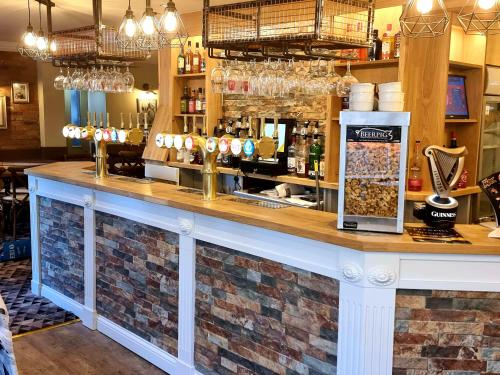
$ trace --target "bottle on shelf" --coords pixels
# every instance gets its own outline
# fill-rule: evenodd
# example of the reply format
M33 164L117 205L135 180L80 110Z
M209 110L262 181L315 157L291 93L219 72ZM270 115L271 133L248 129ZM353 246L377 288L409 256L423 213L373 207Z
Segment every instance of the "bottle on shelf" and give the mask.
M410 169L410 172L408 180L408 191L421 191L423 183L422 177L421 162L421 153L420 142L418 139L415 143L414 153L412 165Z
M205 57L202 57L201 60L200 71L203 73L207 72L206 71L206 61Z
M319 174L320 164L322 152L322 148L319 142L319 136L318 134L314 134L313 138L313 142L310 146L309 151L309 169L308 174L310 179L316 179L316 175L315 166L317 163L318 169L318 176Z
M195 103L195 112L198 114L202 114L203 112L203 108L202 104L204 96L203 93L203 89L201 88L199 88L196 96Z
M371 61L380 60L381 56L382 42L379 38L378 35L378 31L379 30L375 29L372 34L373 43L368 52L368 59Z
M185 56L185 74L189 74L193 73L193 54L191 46L191 41L188 41L188 47Z
M392 24L387 24L386 31L383 36L382 39L381 60L390 59L394 57L394 36L392 33Z
M192 90L189 98L188 105L188 113L191 114L195 114L196 112L196 90Z
M292 131L291 140L291 144L288 146L287 165L288 174L293 176L297 175L296 154L296 128Z
M401 31L399 31L395 34L394 39L394 58L400 58L401 37Z
M218 125L214 130L214 136L219 138L223 136L225 133L224 128L224 124L223 119L219 119L218 121Z
M189 100L190 98L189 93L189 89L187 85L184 86L183 94L181 98L180 105L180 110L181 114L187 114L189 109Z
M201 56L199 48L199 44L200 43L196 42L195 47L195 51L193 55L192 64L192 73L200 73L201 71Z
M305 178L308 174L307 161L307 154L306 145L307 141L305 135L301 135L299 143L296 147L296 160L297 172L297 176Z
M450 137L450 148L457 148L458 146L458 144L456 134L454 131L452 131Z
M177 71L178 75L182 75L185 74L185 62L184 47L182 44L179 49L179 53L177 59Z
M319 170L319 174L320 180L324 180L325 178L325 156L324 149L322 146L322 152L320 158Z
M464 168L457 184L454 189L462 188L466 188L467 187L468 177L468 169ZM450 143L449 147L451 148L455 148L459 147L458 144L456 133L452 130L450 137Z

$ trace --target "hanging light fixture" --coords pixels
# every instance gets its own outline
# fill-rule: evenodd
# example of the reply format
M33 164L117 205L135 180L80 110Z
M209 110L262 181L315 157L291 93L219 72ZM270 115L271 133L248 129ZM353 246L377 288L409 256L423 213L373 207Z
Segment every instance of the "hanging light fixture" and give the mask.
M139 33L137 41L137 47L144 50L154 50L159 48L159 22L156 14L151 6L151 0L146 0L146 7L142 17L139 23Z
M465 33L470 34L484 34L491 35L500 33L500 0L473 0L467 2L465 6L461 10L458 16L458 19Z
M179 47L185 44L188 37L188 35L178 11L177 10L175 4L172 0L170 0L165 7L165 11L160 19L160 48L167 47Z
M138 46L138 38L140 30L139 25L136 20L133 12L131 8L131 4L130 0L129 0L128 4L128 8L126 11L121 24L118 30L118 33L116 39L117 43L123 48L132 49L136 49Z
M49 55L48 51L49 47L49 43L47 38L44 33L42 26L41 3L39 3L39 31L37 37L36 43L36 47L38 50L38 56L35 58L38 60L44 61L48 60L50 56Z
M18 50L21 55L26 56L31 58L35 58L38 54L38 50L36 45L38 38L31 24L31 14L30 1L28 0L28 25L24 33L21 38Z
M408 0L403 10L400 20L402 34L407 37L436 37L444 34L450 23L450 18L442 0ZM490 0L481 0L485 2Z

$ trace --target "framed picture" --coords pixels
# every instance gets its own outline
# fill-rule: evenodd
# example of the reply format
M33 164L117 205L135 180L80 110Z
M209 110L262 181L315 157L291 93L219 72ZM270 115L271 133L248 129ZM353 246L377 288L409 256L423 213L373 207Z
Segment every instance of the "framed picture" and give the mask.
M141 113L147 113L148 125L152 126L155 116L157 109L157 99L142 99L138 98L137 101L137 112L143 114ZM141 119L141 124L143 124L143 119L142 115L140 121Z
M30 102L29 95L29 83L14 82L13 84L12 82L12 102L17 104L18 103L28 103Z
M0 129L7 129L8 125L7 120L7 108L6 104L7 100L6 96L0 96Z

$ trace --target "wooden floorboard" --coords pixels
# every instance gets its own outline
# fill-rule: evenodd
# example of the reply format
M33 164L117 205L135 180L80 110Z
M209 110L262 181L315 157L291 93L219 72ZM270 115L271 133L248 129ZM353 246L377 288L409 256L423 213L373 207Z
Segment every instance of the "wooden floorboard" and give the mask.
M96 331L89 330L80 323L76 323L24 336L14 339L14 350L20 375L123 375L165 375L165 373L106 336Z

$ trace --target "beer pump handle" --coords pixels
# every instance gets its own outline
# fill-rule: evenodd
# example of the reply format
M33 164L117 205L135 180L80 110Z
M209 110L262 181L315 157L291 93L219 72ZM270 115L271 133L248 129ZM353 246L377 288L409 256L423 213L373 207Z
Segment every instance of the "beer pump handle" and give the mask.
M121 123L120 125L121 129L124 129L124 120L123 113L120 113L120 119Z
M187 117L188 116L184 115L184 124L183 133L186 134L188 133L188 124Z
M93 112L93 117L94 127L98 128L96 127L98 127L97 118L97 113L95 112Z
M101 112L100 111L99 117L100 121L99 122L99 128L103 128L104 126L104 114Z
M110 115L108 111L106 114L106 128L110 128Z
M132 120L132 113L129 113L129 129L132 129L133 125Z
M261 138L265 136L265 117L261 117L260 120L260 136Z
M147 112L144 112L144 129L147 130L148 130L148 125L149 127L147 117Z
M139 130L140 128L140 113L137 113L136 118L137 125L136 126Z
M90 127L91 125L91 113L89 112L87 112L87 126Z
M206 116L203 116L202 119L203 122L202 127L202 136L206 138L208 135L206 125Z
M275 142L274 160L276 163L277 159L278 141L278 116L274 116L274 124L273 139Z

